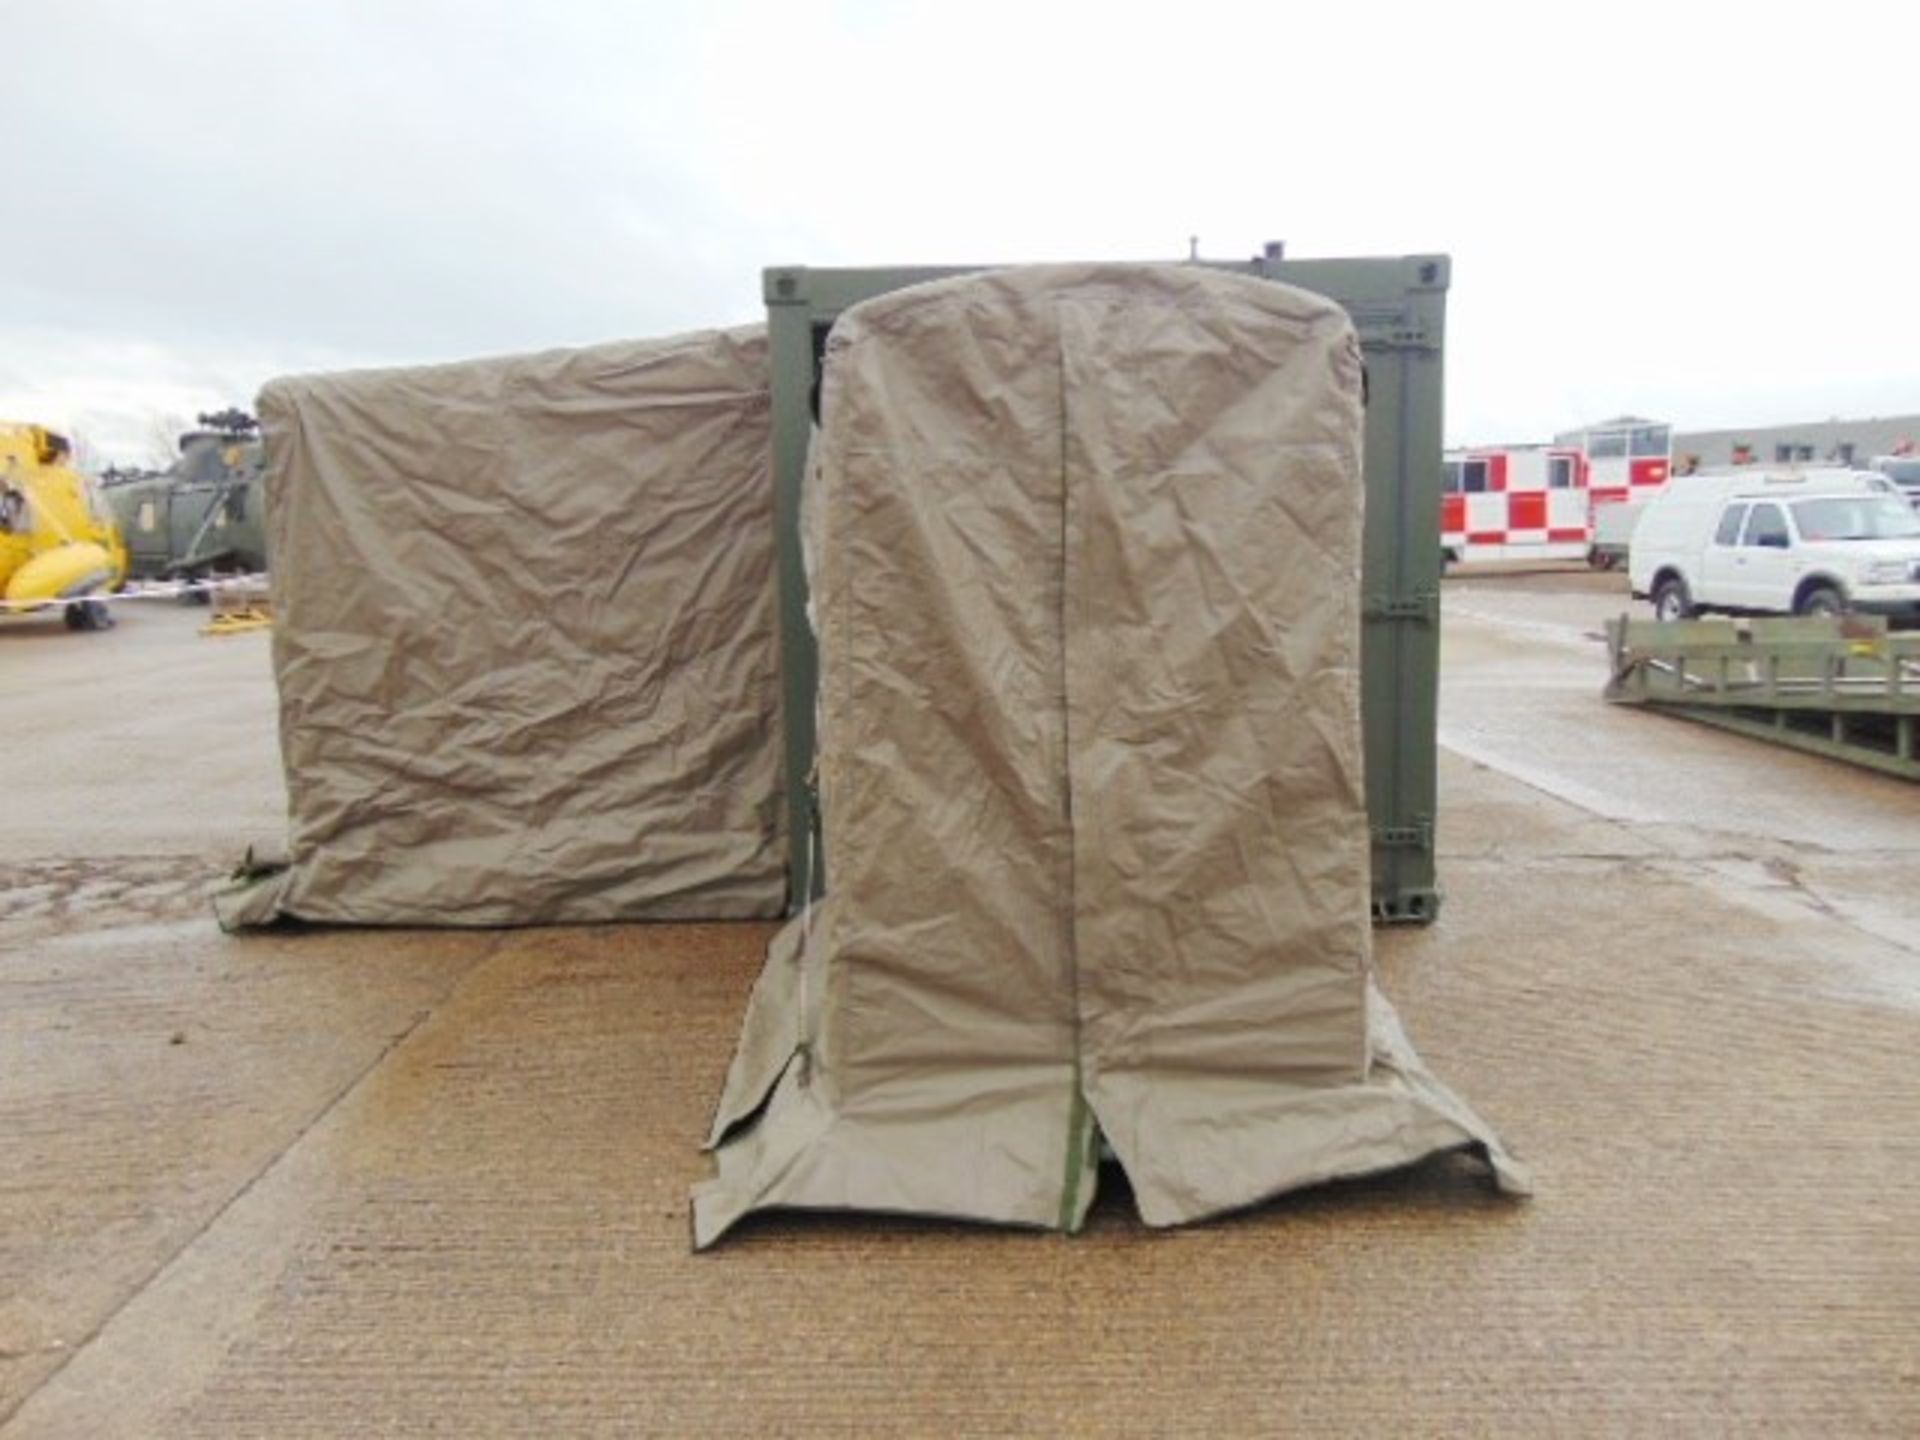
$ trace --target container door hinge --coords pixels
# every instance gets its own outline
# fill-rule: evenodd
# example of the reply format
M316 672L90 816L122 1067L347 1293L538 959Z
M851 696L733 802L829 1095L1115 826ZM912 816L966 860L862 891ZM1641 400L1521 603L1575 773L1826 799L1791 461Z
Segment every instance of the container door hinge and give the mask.
M1438 597L1436 592L1419 592L1412 595L1393 597L1370 596L1365 599L1362 610L1363 620L1414 621L1436 625L1438 617Z
M1415 823L1409 825L1373 827L1371 834L1374 845L1379 848L1429 850L1432 846L1433 828L1432 817L1425 815L1415 816Z

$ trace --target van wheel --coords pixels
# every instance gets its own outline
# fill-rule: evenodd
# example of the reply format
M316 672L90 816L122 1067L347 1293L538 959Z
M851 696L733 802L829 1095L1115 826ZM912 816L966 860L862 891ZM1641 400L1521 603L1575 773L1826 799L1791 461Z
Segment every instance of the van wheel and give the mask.
M1800 597L1795 613L1811 617L1837 617L1847 612L1844 599L1834 587L1827 585L1818 585L1811 588Z
M1662 579L1656 586L1651 599L1656 618L1664 622L1671 622L1693 618L1698 612L1693 603L1686 583L1678 577L1670 576Z

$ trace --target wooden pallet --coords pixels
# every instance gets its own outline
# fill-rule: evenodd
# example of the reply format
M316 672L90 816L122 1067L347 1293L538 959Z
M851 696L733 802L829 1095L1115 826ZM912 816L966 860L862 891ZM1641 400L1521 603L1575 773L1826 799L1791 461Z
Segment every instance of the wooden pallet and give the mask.
M200 630L201 635L215 636L245 633L270 628L272 621L271 597L265 582L257 580L245 580L215 586L210 593L212 612L208 621Z

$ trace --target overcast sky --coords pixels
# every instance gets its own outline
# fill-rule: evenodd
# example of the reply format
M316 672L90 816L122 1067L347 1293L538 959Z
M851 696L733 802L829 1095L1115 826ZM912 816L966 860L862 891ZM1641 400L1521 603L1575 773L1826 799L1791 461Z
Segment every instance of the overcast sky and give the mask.
M1296 256L1450 252L1448 437L1455 442L1531 438L1626 410L1700 426L1920 411L1920 24L1906 5L1693 6L1322 3L879 3L408 0L220 3L211 0L4 0L7 73L0 95L7 200L0 228L0 416L78 427L105 458L145 459L159 419L249 400L264 379L291 371L452 359L756 319L763 265L1182 257L1193 234L1207 256L1240 259L1276 237Z

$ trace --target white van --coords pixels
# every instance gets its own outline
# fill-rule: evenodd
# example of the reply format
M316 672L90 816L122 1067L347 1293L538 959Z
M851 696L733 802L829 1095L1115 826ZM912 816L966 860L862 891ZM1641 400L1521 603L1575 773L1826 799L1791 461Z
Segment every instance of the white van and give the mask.
M1771 471L1744 468L1736 472L1676 477L1645 509L1633 533L1628 572L1633 595L1652 599L1657 617L1672 621L1706 612L1832 614L1853 610L1899 616L1920 616L1920 516L1886 490L1883 476L1844 470Z

